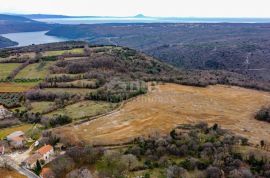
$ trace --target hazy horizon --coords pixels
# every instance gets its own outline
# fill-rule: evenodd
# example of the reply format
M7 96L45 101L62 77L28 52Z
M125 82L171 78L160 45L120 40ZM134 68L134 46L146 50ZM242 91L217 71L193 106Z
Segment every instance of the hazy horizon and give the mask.
M194 18L270 18L270 11L267 9L270 4L267 0L256 1L252 0L222 0L218 1L214 0L206 0L202 1L190 0L169 0L165 1L143 0L131 0L127 1L123 0L116 0L112 1L102 0L83 0L69 1L59 0L55 1L49 0L27 0L27 4L25 0L0 0L1 5L0 8L0 13L29 14L49 14L56 15L79 16L101 16L124 17L134 16L140 14L151 17L171 17Z

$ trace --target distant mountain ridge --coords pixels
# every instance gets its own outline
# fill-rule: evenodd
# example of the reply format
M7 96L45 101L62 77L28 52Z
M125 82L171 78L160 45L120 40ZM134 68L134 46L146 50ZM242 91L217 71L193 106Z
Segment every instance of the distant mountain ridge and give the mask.
M25 14L21 15L18 15L24 17L31 19L39 19L54 18L72 18L72 16L60 15L43 14Z
M2 21L2 23L17 22L34 22L33 20L22 16L16 16L12 15L0 14L0 21Z
M49 30L51 29L53 25L41 22L36 21L25 17L20 16L8 15L4 14L0 14L0 34L12 33L21 32L27 32L42 31Z

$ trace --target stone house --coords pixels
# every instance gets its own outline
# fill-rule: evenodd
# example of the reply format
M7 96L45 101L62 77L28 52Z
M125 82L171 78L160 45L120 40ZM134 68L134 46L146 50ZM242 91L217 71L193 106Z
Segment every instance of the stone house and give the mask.
M50 145L46 145L42 147L35 152L39 154L43 157L42 158L45 162L45 163L49 162L51 158L54 153L54 150L52 146Z

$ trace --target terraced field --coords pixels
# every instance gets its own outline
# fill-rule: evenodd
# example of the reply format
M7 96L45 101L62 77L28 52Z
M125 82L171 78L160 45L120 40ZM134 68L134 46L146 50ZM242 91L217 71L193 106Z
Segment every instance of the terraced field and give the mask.
M110 103L106 102L90 101L83 101L81 102L66 106L65 108L57 110L46 115L45 116L51 117L55 115L66 115L76 120L77 119L85 118L86 117L90 117L105 113L110 111L114 109L117 105L117 104Z
M6 79L10 73L20 65L19 63L6 64L2 64L1 62L0 67L0 79Z
M83 48L74 48L76 49L67 50L63 50L51 51L47 51L42 53L43 56L57 56L62 55L66 53L75 54L81 54L85 51L84 50Z
M39 83L35 82L19 83L10 82L6 82L4 83L0 83L0 93L12 93L25 92L31 89L37 85Z
M49 68L52 64L53 66L53 62L46 62L42 64L40 63L36 63L28 65L27 67L20 71L18 75L16 75L15 79L44 79L49 73Z
M55 132L65 136L65 138L69 138L75 140L82 140L89 143L102 144L112 144L125 142L140 136L146 136L157 133L166 134L173 128L180 124L187 123L195 123L199 121L205 121L211 124L218 123L223 127L248 138L254 143L259 143L262 139L270 142L270 124L258 121L253 118L256 111L263 105L269 104L270 98L270 93L236 87L225 86L219 85L203 88L171 84L165 84L150 87L148 95L140 96L127 103L118 111L106 116L75 126L68 126L56 129Z

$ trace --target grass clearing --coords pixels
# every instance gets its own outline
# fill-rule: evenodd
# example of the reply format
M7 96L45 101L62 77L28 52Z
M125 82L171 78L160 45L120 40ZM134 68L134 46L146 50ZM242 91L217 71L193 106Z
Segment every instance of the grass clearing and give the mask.
M66 50L50 51L43 52L42 55L45 56L58 56L62 55L66 53L75 54L82 54L84 53L84 49L82 48L74 48L76 49Z
M192 124L200 121L204 121L212 124L216 123L220 125L224 128L232 131L237 134L247 137L253 143L257 144L262 140L270 141L270 124L258 121L254 117L254 113L264 105L269 104L270 98L270 93L238 87L225 86L221 85L210 86L205 88L179 85L173 84L156 85L153 90L150 90L148 94L140 96L126 103L119 111L79 125L73 126L68 126L57 129L54 131L60 134L66 135L67 138L75 138L89 143L102 144L115 144L129 141L140 136L148 136L155 133L168 134L172 129L181 124Z
M55 62L45 62L41 63L36 63L28 65L27 67L20 71L18 75L14 78L17 79L44 79L49 73L49 67Z
M51 117L55 115L65 115L69 116L75 120L83 118L90 117L108 112L114 109L117 105L117 104L110 103L106 102L90 101L83 101L81 102L66 106L65 108L61 109L55 111L45 115L46 116Z
M4 139L6 136L16 131L22 131L26 133L26 132L30 130L33 126L32 124L24 124L22 125L21 125L13 127L2 129L0 131L0 140Z
M0 79L6 79L10 73L14 70L19 66L22 64L16 63L7 63L3 64L5 63L2 64L1 62L0 67Z
M32 109L31 112L37 113L37 112L41 113L43 111L47 109L52 105L53 105L54 102L50 102L44 101L42 102L31 102Z
M38 83L39 82L34 82L18 83L10 82L6 82L4 83L0 83L0 93L16 93L25 92L31 89L37 85Z

